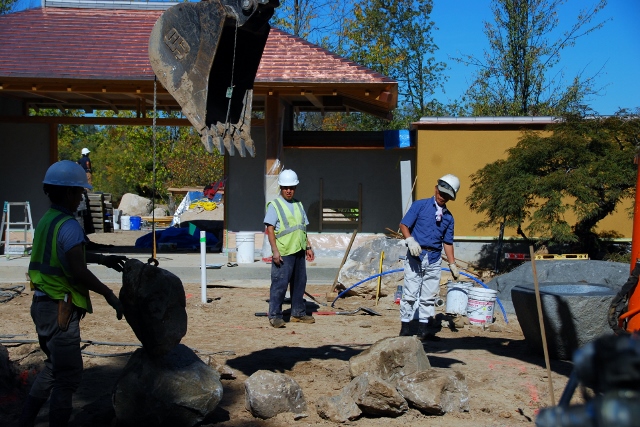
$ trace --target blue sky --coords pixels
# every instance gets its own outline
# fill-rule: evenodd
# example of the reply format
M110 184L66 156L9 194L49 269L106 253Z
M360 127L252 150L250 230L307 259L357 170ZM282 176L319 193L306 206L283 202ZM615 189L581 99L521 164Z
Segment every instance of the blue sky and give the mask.
M564 50L561 55L561 65L567 79L584 70L584 75L589 76L594 75L603 68L595 86L602 87L602 96L593 97L589 104L597 113L606 115L615 113L619 107L630 108L640 107L640 24L640 0L609 0L607 5L597 16L595 23L611 18L604 27L578 40L575 47ZM475 70L456 63L449 58L465 53L480 57L488 44L483 32L484 26L483 21L493 21L489 0L434 0L434 6L431 17L439 29L434 32L434 40L439 48L436 58L447 63L449 80L445 87L446 94L437 96L442 101L459 98L470 84ZM595 0L570 0L559 10L560 28L567 27L574 22L579 10L595 5Z
M602 69L595 86L602 88L601 96L593 97L588 104L598 113L604 115L613 114L619 107L632 108L640 107L640 42L640 0L608 0L608 5L597 15L597 22L610 19L603 28L578 40L576 46L563 51L560 65L567 80L582 71L585 76L592 76ZM439 93L435 96L442 102L459 98L470 84L475 70L455 62L450 58L469 53L480 58L488 44L483 31L485 21L492 21L490 6L490 0L433 0L434 6L431 17L438 28L434 33L434 40L439 48L435 58L447 63L449 80L445 86L445 94ZM559 9L560 29L573 23L580 9L593 6L596 0L569 0ZM17 10L40 6L40 0L19 0Z

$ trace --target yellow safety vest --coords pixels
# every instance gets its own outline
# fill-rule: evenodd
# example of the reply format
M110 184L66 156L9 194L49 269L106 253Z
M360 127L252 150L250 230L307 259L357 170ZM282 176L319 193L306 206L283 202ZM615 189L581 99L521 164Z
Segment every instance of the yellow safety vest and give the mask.
M65 269L58 257L58 250L57 239L59 230L62 224L68 220L75 220L72 216L55 209L49 209L40 221L36 227L30 263L28 272L33 286L37 289L47 294L51 299L62 300L67 293L71 294L73 304L91 313L92 307L88 290L81 285L74 284L71 274Z
M293 202L294 210L293 214L281 199L277 198L268 203L273 203L278 217L280 228L275 234L276 239L276 243L278 250L282 256L290 255L306 249L307 238L306 231L306 226L304 223L304 216L302 204L298 201Z

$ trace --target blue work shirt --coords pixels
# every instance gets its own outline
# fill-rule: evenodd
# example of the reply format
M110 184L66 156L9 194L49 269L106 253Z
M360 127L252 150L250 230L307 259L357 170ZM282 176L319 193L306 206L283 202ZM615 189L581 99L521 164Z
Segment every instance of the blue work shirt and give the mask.
M430 264L439 260L442 249L442 244L453 244L454 238L454 219L452 214L446 207L442 207L443 213L440 221L436 221L436 202L434 197L418 200L413 203L401 221L401 223L409 228L411 235L422 248L421 260L427 250Z

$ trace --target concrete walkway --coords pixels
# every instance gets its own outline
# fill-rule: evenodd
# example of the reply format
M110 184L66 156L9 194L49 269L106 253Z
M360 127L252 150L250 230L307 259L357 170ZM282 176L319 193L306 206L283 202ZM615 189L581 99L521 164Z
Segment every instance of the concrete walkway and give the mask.
M257 255L254 263L241 263L233 267L227 267L228 259L227 254L217 253L206 253L206 265L220 266L220 268L207 268L207 284L243 287L269 287L271 264L264 263ZM166 269L179 277L183 283L201 283L200 253L163 252L156 255L160 267ZM332 284L339 269L342 257L326 257L318 256L314 262L307 264L308 284ZM0 256L0 283L23 283L27 281L25 274L28 269L29 257L10 257ZM93 264L88 267L103 283L114 284L122 282L121 274L102 266ZM121 254L145 262L150 258L151 254L134 253L128 254Z

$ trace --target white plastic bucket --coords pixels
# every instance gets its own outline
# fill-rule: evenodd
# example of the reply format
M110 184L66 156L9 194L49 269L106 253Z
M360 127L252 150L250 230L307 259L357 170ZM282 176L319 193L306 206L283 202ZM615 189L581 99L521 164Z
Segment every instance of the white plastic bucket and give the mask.
M473 287L473 284L469 282L448 282L447 286L446 305L445 312L449 314L465 315L467 314L468 294L469 289Z
M474 287L468 290L467 316L471 324L480 325L493 323L495 304L497 296L497 292L496 290Z
M238 232L236 235L237 259L237 263L253 263L255 256L255 232Z
M124 216L124 215L120 217L120 221L121 229L124 230L130 230L131 223L130 222L130 216Z

